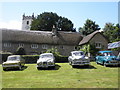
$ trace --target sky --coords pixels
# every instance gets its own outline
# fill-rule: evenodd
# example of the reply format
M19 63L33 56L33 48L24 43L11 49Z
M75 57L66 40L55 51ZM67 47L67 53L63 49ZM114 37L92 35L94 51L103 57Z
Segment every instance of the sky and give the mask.
M87 19L91 19L91 20L96 22L100 27L101 28L103 28L105 24L106 23L110 22L116 24L118 23L118 2L1 2L0 5L0 12L1 10L0 19L0 28L18 29L20 30L22 26L22 16L25 12L25 15L29 16L33 14L33 12L35 16L36 16L43 13L44 12L52 12L56 13L60 16L65 17L72 21L74 25L74 29L75 27L77 31L79 27L83 27L84 24Z

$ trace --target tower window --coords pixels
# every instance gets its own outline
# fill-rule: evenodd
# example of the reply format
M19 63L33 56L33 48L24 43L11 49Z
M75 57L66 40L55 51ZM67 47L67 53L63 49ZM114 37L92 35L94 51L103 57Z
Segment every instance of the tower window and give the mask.
M29 25L29 21L27 21L27 25Z

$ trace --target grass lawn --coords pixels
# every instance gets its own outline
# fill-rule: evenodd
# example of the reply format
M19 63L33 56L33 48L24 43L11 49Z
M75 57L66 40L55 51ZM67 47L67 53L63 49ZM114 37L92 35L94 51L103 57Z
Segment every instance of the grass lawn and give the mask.
M26 64L23 70L21 71L13 70L15 71L2 71L2 87L5 88L118 88L118 67L105 67L101 65L97 65L95 62L91 62L91 64L89 68L85 67L81 67L73 68L67 63L56 63L56 65L55 70L37 70L36 68L36 64Z

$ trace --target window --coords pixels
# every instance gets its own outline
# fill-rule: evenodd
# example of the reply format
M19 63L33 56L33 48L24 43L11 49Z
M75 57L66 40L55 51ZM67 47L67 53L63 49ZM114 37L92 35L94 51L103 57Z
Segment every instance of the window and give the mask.
M33 44L32 43L31 48L37 49L38 47L38 45L37 44Z
M27 21L27 25L29 25L29 21Z
M11 43L4 43L4 47L11 47Z
M24 47L24 44L23 43L19 43L19 47Z
M49 47L46 45L42 45L42 49L47 49Z
M78 49L76 45L74 48L74 50L77 50Z
M62 46L59 47L62 49L64 49L64 47Z
M101 48L101 43L95 43L96 48Z

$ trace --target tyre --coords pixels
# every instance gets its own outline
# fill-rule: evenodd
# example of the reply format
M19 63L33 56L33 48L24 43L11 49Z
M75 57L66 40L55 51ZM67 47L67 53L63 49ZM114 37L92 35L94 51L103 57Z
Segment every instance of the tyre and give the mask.
M74 65L72 65L72 68L76 68L76 66Z
M105 66L107 66L103 60L103 66L107 67Z
M3 68L3 71L7 71L7 69L5 68Z
M98 64L99 64L97 61L95 62Z
M23 69L22 68L21 64L19 67L19 70Z
M69 61L69 65L72 65L72 62Z
M40 67L37 67L38 70L40 70Z

